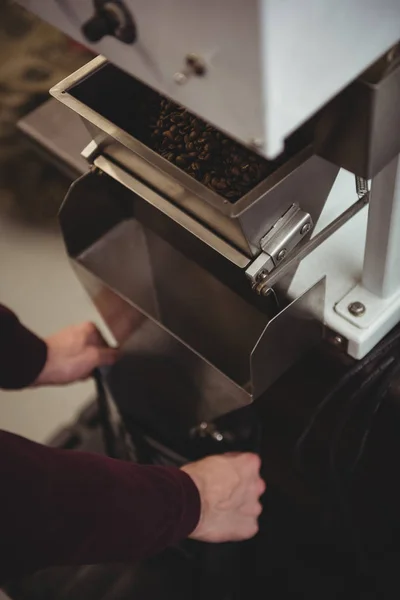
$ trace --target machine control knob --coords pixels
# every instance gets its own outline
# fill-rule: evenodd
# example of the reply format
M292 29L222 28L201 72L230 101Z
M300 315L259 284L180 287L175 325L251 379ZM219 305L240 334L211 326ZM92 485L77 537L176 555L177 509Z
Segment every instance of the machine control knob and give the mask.
M97 43L104 37L108 35L115 37L122 42L127 44L131 44L135 42L137 38L137 32L136 25L129 11L122 1L94 0L95 9L95 13L82 27L82 32L86 39L91 43Z
M82 31L85 37L89 42L94 43L99 42L103 37L112 33L112 29L109 22L108 18L102 15L95 15L84 24L82 28Z

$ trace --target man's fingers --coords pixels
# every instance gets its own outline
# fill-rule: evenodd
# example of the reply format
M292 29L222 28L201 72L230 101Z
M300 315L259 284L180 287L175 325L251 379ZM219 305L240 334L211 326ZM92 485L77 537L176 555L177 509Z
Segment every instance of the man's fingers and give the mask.
M247 540L253 537L258 533L259 529L257 518L246 517L241 523L238 523L237 528L234 535L232 535L233 541L242 541Z
M257 519L261 514L263 509L263 508L260 502L252 502L245 505L241 507L241 513L247 517L253 517Z
M262 496L265 492L267 487L266 484L264 480L260 478L258 478L258 480L256 484L256 494L257 492L258 496Z
M119 357L119 353L118 349L111 348L107 347L92 347L86 352L89 370L90 371L98 367L110 365L114 364Z
M96 366L102 366L111 365L115 363L119 356L119 352L118 349L110 348L98 348L98 362Z
M253 453L239 453L237 454L232 453L224 455L231 458L231 460L234 461L236 469L240 472L244 473L248 478L253 478L258 476L261 465L261 459L257 454Z
M86 331L86 342L90 345L101 347L108 347L108 344L99 330L93 323L85 323Z

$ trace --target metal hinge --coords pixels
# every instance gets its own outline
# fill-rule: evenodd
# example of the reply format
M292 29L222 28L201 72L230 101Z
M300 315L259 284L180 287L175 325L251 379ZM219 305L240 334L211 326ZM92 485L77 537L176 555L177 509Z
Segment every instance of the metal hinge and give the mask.
M247 269L246 274L254 287L258 284L285 259L296 246L310 234L313 228L313 223L310 214L304 211L297 205L293 204L278 220L274 225L260 240L260 247L262 251Z

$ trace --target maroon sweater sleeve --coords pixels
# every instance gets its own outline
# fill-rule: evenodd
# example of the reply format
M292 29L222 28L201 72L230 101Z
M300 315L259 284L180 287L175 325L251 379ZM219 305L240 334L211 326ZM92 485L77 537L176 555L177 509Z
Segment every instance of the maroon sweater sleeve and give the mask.
M0 388L11 389L20 389L28 386L33 383L43 368L47 357L47 347L44 341L39 338L23 326L12 312L0 304Z
M48 448L0 430L0 577L2 582L21 573L52 565L89 564L107 562L133 562L153 554L186 537L195 529L200 515L200 500L197 488L188 475L177 468L139 465L88 453Z

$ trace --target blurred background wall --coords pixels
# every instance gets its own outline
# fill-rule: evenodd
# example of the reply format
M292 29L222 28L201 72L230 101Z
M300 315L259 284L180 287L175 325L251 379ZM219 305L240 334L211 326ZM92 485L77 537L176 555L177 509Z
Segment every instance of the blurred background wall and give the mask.
M25 324L44 337L62 327L85 320L98 320L98 317L75 278L65 254L57 222L57 212L70 183L69 179L38 154L26 137L22 135L17 126L19 120L47 100L50 87L90 59L89 53L49 26L41 22L8 0L1 0L0 5L0 302L12 308ZM76 414L94 395L91 382L68 387L12 392L0 391L0 428L21 434L38 441L44 441L63 425L74 418Z

